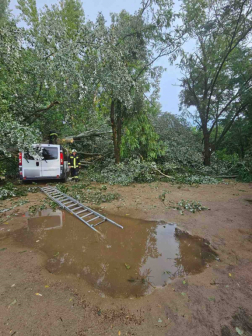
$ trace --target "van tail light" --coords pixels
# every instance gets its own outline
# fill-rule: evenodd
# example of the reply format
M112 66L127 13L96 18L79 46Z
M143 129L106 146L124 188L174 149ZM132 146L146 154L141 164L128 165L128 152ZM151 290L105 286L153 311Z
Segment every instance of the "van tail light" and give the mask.
M60 152L60 165L63 165L64 163L63 156L63 152Z
M19 152L19 166L22 166L22 152Z

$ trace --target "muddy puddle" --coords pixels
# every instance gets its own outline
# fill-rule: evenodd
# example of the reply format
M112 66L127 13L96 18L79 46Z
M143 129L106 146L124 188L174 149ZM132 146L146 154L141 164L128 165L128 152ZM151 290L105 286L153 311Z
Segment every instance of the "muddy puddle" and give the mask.
M151 293L155 287L164 286L175 278L202 272L209 263L216 259L216 255L202 238L192 236L180 230L173 224L166 224L110 215L109 218L124 226L124 230L106 222L99 226L102 236L94 232L83 223L68 213L60 210L53 211L49 209L44 209L28 220L28 225L13 234L15 240L24 246L36 248L46 253L47 257L46 267L49 272L56 274L73 274L77 277L81 278L100 291L100 295L116 297L137 297Z

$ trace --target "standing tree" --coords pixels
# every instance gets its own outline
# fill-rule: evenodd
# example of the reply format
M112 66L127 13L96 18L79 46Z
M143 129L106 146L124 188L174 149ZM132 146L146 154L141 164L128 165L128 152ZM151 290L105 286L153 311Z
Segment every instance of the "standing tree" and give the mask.
M221 0L217 1L195 0L183 0L183 21L190 38L196 41L196 51L189 53L183 52L180 64L180 68L183 74L181 81L182 90L180 94L181 107L191 107L195 108L194 119L203 133L204 153L204 164L209 166L211 155L218 147L238 116L245 112L251 101L252 71L252 54L248 44L251 38L252 26L252 4L250 0ZM225 127L219 133L218 126L222 118L226 119Z
M102 33L104 43L99 47L100 63L98 73L100 93L106 93L110 100L110 106L109 111L113 135L114 151L116 164L120 162L122 153L125 153L126 137L131 141L131 145L127 146L127 150L136 148L144 144L145 152L148 147L147 143L151 142L151 150L150 157L155 157L155 151L158 151L157 138L154 134L154 130L151 128L148 113L150 104L154 106L157 105L159 90L159 84L162 71L161 67L154 66L155 61L159 58L164 56L168 56L173 59L181 43L181 33L179 29L173 30L172 25L174 21L174 16L172 10L173 3L169 1L162 1L146 0L142 2L142 7L133 15L129 15L126 11L122 11L119 15L112 14L112 23L110 27L106 29L104 18L100 16L97 21L97 26ZM135 127L135 126L141 119L142 127ZM122 143L123 134L124 138Z

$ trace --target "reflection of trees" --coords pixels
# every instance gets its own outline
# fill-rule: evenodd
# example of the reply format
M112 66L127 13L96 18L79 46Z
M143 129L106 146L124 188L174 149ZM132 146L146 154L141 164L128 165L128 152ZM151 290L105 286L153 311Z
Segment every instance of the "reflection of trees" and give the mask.
M208 263L215 259L216 254L211 249L205 242L207 241L201 238L196 236L192 236L186 232L180 230L176 228L174 235L179 244L180 253L179 257L175 259L174 263L177 268L176 272L175 272L174 276L180 276L186 274L194 274L200 272L205 266Z
M146 243L145 252L142 258L141 263L141 264L145 264L147 260L149 257L154 258L158 258L160 255L159 251L158 253L157 242L157 229L156 231L157 226L156 223L155 225L147 228L147 238Z

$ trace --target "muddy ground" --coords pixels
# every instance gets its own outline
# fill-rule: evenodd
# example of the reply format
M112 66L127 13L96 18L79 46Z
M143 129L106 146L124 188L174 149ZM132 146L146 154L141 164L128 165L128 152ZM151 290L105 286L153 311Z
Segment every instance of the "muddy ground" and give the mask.
M146 335L150 336L163 335L171 336L218 335L224 336L235 335L252 335L252 185L230 182L228 184L191 186L183 186L157 182L149 184L138 184L125 187L121 186L108 186L107 192L117 192L122 196L111 203L102 204L100 208L108 214L118 215L130 218L152 221L174 222L182 229L208 240L220 259L211 263L202 273L175 279L165 287L156 289L149 295L136 298L113 298L108 295L102 296L87 282L74 274L51 274L46 267L48 256L36 246L32 247L14 239L15 232L27 226L28 217L21 217L31 205L37 204L45 198L41 193L30 194L25 198L31 201L7 212L0 219L0 335L21 335L25 336L38 335L54 336L93 335ZM181 215L179 211L172 208L183 199L193 201L199 201L210 210L194 213L186 211ZM9 207L16 199L1 202L2 207ZM117 228L114 228L114 239L116 239ZM159 197L166 191L165 198Z

